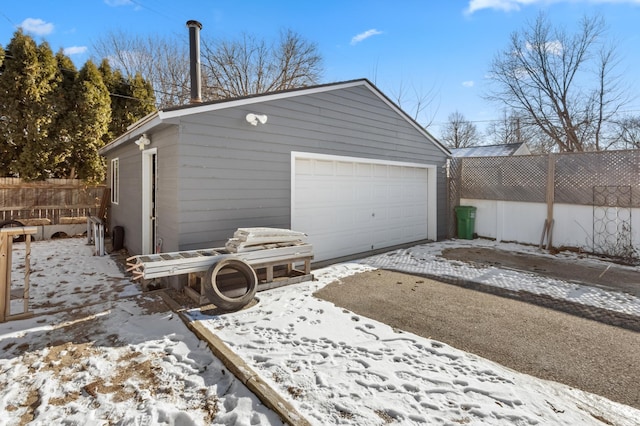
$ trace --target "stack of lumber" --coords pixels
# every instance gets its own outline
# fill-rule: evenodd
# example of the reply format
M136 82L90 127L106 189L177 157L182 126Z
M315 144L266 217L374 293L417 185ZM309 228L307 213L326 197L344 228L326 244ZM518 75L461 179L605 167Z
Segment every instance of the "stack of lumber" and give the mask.
M238 228L235 232L232 238L228 240L225 246L226 250L230 253L240 253L268 249L301 245L307 244L307 235L301 232L293 231L288 229L270 228Z

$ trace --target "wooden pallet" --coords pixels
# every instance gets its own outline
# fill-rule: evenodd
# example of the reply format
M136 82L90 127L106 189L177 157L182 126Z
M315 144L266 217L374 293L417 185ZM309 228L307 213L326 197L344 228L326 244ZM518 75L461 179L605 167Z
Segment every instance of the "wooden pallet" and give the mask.
M249 264L254 270L258 279L258 291L264 290L301 282L313 279L310 265L313 258L313 249L310 244L286 242L266 244L260 249L238 253L232 253L224 248L216 248L153 254L133 256L127 259L127 271L132 273L134 280L146 281L157 278L188 274L188 284L184 291L197 302L201 304L206 304L210 303L204 294L204 290L202 284L205 274L213 264L219 261L221 256L237 258ZM297 265L303 266L298 269Z
M205 275L212 265L217 264L225 258L231 258L243 261L253 269L258 281L249 283L260 291L313 279L310 265L313 258L313 248L307 241L306 234L286 229L258 227L254 228L239 228L228 241L225 247L133 256L127 259L127 271L133 273L133 280L140 280L145 287L147 280L184 274L188 275L188 282L184 292L202 305L210 303L204 292ZM232 268L224 268L216 272L215 282L218 289L224 288L232 293L239 292L241 297L247 290L247 280L238 280L238 272ZM295 265L302 265L302 269L297 269Z
M249 263L256 273L258 280L257 291L262 291L306 281L313 280L310 264L313 256L296 256L288 258L270 261L265 261ZM193 272L188 274L188 281L187 285L184 289L186 294L193 300L200 305L206 305L211 303L205 294L203 284L205 277L206 271L202 272ZM224 277L218 277L218 281L224 281ZM297 268L296 265L301 265L301 268Z

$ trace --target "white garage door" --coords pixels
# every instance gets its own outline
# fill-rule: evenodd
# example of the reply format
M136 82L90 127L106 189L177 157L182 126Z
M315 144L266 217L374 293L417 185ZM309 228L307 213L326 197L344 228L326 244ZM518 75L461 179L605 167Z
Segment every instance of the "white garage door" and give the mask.
M319 156L309 157L299 154L292 158L293 167L292 200L292 229L307 233L314 247L315 261L324 260L428 238L429 190L429 169L423 166L355 159L346 157Z

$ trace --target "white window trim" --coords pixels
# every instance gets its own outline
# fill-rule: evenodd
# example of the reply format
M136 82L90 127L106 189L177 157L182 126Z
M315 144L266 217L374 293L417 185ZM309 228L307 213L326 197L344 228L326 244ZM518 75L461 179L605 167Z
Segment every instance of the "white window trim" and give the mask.
M111 181L110 179L111 187L111 203L115 205L119 205L119 191L120 181L119 162L119 158L115 158L111 160Z

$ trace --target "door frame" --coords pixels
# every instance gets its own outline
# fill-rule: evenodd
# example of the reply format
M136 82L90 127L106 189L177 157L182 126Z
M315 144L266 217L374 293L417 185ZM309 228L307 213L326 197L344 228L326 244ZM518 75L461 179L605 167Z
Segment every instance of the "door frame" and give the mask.
M155 241L157 232L156 215L154 202L157 194L157 148L151 148L142 151L142 224L141 228L142 232L142 254L151 254L155 252Z

